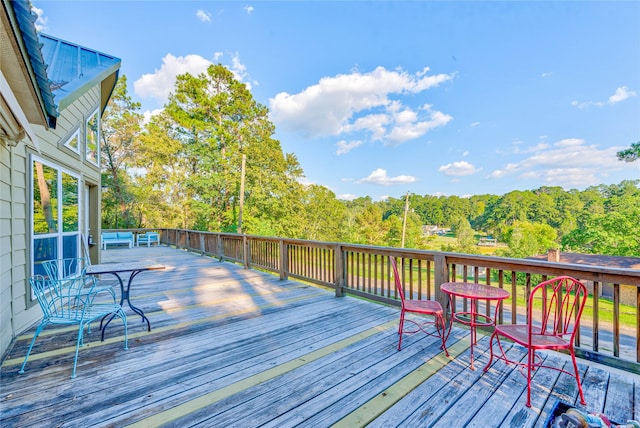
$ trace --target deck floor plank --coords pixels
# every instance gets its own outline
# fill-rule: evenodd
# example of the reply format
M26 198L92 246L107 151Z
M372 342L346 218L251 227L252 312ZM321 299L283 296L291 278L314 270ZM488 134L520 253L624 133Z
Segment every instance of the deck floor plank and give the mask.
M341 369L332 379L325 379L323 391L301 405L291 409L281 416L270 421L264 426L290 426L301 424L308 426L329 426L336 422L398 380L412 371L426 359L430 359L440 351L436 338L426 337L417 344L407 343L401 352L396 352L397 336L394 325L387 341L377 343L378 348L373 351L370 355L364 354L353 359L349 359L350 363L341 365Z
M628 378L617 373L611 373L609 376L609 382L607 386L607 394L604 408L602 413L608 417L610 421L620 424L626 423L627 418L634 413L634 404L640 406L636 397L634 403L634 386L633 381Z
M155 379L140 385L132 385L127 388L134 397L123 401L128 408L123 408L121 413L125 414L134 413L139 406L154 412L165 410L163 402L169 402L168 409L177 400L188 400L201 395L212 387L224 387L241 377L260 372L270 365L276 364L279 360L292 358L298 350L318 345L318 338L313 336L306 338L297 331L304 325L300 323L294 328L287 328L288 324L284 318L277 331L272 329L260 332L260 320L255 319L244 322L229 324L233 331L223 334L216 338L217 346L196 354L190 359L182 349L179 355L171 357L169 366L166 362L151 370L164 372L162 382ZM360 324L354 327L355 330L368 327L367 319L363 313ZM308 320L308 332L317 331L316 320ZM379 322L379 317L371 320L376 326ZM107 414L112 411L111 407L104 410ZM328 325L327 334L331 334L332 330ZM332 320L339 319L339 312ZM239 327L242 331L236 331Z
M336 426L406 427L423 426L543 426L557 399L577 405L577 388L572 377L550 370L541 370L533 377L532 409L525 408L526 381L515 367L496 361L486 374L482 370L488 359L488 337L482 337L475 349L476 371L469 370L468 329L455 327L448 342L453 357L446 359L435 338L417 334L404 337L402 351L396 351L399 309L351 297L336 298L332 290L278 277L199 255L162 246L149 248L111 249L103 253L106 262L137 259L165 265L164 271L144 272L134 279L130 299L148 315L153 329L149 333L143 320L127 308L130 350L123 350L123 325L115 320L109 326L103 343L96 323L78 357L77 379L70 379L76 335L74 328L47 329L38 337L23 375L17 373L36 326L18 337L0 369L0 425L4 428L65 426L70 427L106 427L137 426L200 427L237 426L245 427ZM618 422L640 418L640 376L624 372L620 374L580 359L579 364L589 412L603 412ZM570 364L564 355L550 353L545 358L554 365ZM111 275L103 275L102 282L114 285L119 293L118 281ZM508 344L510 355L524 355L523 349Z

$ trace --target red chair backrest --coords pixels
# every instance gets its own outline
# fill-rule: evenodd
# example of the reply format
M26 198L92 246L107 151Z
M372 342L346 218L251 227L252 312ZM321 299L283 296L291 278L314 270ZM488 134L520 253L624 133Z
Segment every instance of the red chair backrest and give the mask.
M389 256L389 260L393 270L395 284L397 291L400 296L403 307L405 302L405 297L403 288L398 271L397 263L394 257L393 256Z
M573 278L566 276L561 276L540 283L531 292L528 304L529 328L530 333L558 336L572 342L579 326L579 322L583 311L587 296L587 291L585 285ZM541 328L541 332L535 332L537 328Z

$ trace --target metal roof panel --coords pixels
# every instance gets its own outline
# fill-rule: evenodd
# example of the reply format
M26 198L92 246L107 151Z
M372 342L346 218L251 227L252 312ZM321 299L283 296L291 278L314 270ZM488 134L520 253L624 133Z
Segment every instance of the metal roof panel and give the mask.
M48 35L40 33L38 38L42 44L42 53L48 67L47 71L51 85L51 89L61 111L92 87L103 80L109 75L119 70L121 62L119 58Z

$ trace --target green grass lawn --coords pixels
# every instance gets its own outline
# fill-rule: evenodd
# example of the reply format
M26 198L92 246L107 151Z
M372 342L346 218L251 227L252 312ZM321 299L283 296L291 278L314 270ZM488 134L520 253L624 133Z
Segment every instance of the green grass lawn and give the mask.
M443 247L454 245L456 242L456 238L454 234L450 233L442 236L436 235L434 239L428 243L425 249L433 251L442 251ZM498 243L498 245L494 247L490 246L476 246L479 254L486 255L495 255L497 250L501 248L506 248L506 244Z

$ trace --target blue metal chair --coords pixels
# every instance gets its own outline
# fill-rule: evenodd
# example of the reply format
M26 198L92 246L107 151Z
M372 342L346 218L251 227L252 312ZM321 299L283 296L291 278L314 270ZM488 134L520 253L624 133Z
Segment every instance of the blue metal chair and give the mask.
M85 258L65 258L61 259L55 259L42 262L42 265L49 279L63 280L76 278L84 275L85 267L90 264L90 260ZM105 285L95 286L92 277L85 277L85 288L81 294L88 294L90 289L94 297L103 292L109 293L113 299L113 303L117 302L116 295L113 286Z
M94 277L79 276L66 278L61 280L43 277L42 275L36 275L29 279L33 291L43 312L43 318L37 327L19 373L22 374L36 339L41 332L50 324L59 325L78 325L78 330L74 363L71 378L75 378L79 348L84 344L84 329L89 327L91 322L98 320L110 315L118 315L124 323L124 350L128 349L128 343L126 315L119 304L113 303L93 303L96 281ZM87 284L93 283L87 291Z

